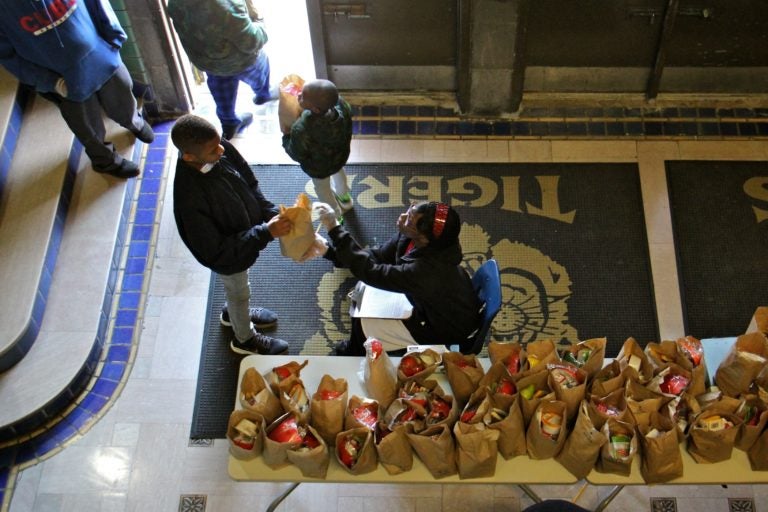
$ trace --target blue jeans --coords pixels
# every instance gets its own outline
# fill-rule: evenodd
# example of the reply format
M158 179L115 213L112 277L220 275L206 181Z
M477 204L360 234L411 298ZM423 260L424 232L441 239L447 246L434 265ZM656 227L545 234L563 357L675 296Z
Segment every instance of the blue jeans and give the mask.
M236 75L228 76L223 76L208 74L207 84L216 105L216 114L223 126L239 125L240 121L235 112L238 88L241 81L249 85L259 101L269 99L270 77L270 66L268 57L262 49L253 65Z

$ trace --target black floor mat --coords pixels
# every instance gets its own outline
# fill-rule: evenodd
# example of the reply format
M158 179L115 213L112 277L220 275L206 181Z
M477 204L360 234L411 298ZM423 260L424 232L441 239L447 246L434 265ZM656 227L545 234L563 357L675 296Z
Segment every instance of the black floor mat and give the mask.
M756 307L768 305L768 166L767 162L701 161L667 161L666 165L670 204L684 314L686 333L699 338L735 336L746 331Z
M577 341L597 337L608 337L607 355L614 357L628 336L642 343L659 340L638 172L636 164L372 164L346 166L356 205L345 217L345 224L361 244L380 244L395 232L396 218L415 199L442 199L456 207L463 220L461 240L470 273L491 256L499 262L505 302L493 325L492 339L523 342L541 339ZM252 304L271 308L280 315L279 328L269 333L290 342L290 354L319 355L329 354L333 346L349 336L346 294L356 281L347 270L335 269L326 259L297 264L280 256L277 241L263 252L251 270ZM207 326L203 345L192 437L223 437L234 401L239 358L229 352L228 341L232 332L218 325L218 315L224 299L222 286L214 276L209 301ZM264 194L274 203L290 205L309 182L297 165L254 166Z

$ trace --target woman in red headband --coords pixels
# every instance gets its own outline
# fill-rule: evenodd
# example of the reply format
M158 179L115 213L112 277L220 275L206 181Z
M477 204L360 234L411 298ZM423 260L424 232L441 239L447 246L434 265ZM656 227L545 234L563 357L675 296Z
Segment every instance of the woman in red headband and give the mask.
M319 236L320 252L336 266L349 269L355 277L367 285L384 290L404 294L413 307L410 317L402 320L394 318L354 318L350 340L336 347L337 355L364 355L363 343L368 336L380 339L388 352L396 353L413 344L458 345L463 349L480 322L480 304L468 274L461 264L463 256L459 240L461 222L457 212L445 203L431 202L418 202L400 215L397 221L397 232L387 243L370 248L363 248L344 227L339 225L333 208L318 202L314 208L328 232L330 245Z

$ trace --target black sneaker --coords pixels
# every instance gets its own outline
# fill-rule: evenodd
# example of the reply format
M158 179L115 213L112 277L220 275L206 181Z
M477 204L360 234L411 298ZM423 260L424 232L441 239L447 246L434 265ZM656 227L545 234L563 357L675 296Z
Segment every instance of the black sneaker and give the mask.
M148 122L145 121L142 129L134 133L137 139L147 144L151 144L154 140L155 136L151 126Z
M98 173L107 174L123 179L133 178L140 174L140 170L137 164L127 159L123 159L119 164L116 163L106 167L101 167L93 166L93 170Z
M267 97L258 96L254 96L253 101L255 105L262 105L279 99L279 85L272 85L269 89Z
M269 309L259 307L249 308L250 318L255 328L260 329L265 329L276 326L278 318L278 315ZM220 322L223 326L230 327L232 326L228 312L227 305L224 305L221 312L220 318Z
M335 350L335 355L340 356L348 356L361 357L366 355L365 349L362 345L350 343L349 339L336 345Z
M237 124L229 125L222 125L222 137L228 140L230 140L243 131L248 126L252 123L253 119L253 114L249 112L246 112L238 115L239 121Z
M248 340L242 343L234 337L230 342L230 347L233 352L244 355L275 355L282 354L288 351L289 345L286 341L264 335L260 333L257 333Z

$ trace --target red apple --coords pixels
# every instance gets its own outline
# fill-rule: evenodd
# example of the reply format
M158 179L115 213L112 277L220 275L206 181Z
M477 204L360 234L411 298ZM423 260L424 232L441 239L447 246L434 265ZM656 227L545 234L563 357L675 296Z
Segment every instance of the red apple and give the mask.
M460 421L466 423L470 423L473 418L475 417L477 410L473 408L472 409L468 409L466 410L461 414Z
M425 367L421 361L421 360L416 357L407 355L402 357L401 362L400 360L399 368L406 377L410 377L417 374L425 369Z
M306 448L312 449L320 446L320 442L317 439L312 433L312 432L307 429L303 439L303 446L308 447Z
M272 440L281 443L300 443L302 439L298 431L298 428L295 417L289 416L278 425L272 429L268 436Z
M437 396L434 396L430 401L430 409L429 418L431 421L438 422L443 420L448 417L451 408L448 402Z
M370 355L371 359L376 359L382 355L383 349L382 343L378 340L372 340L370 344L370 350L371 354Z
M516 391L516 387L511 381L505 380L501 380L499 383L496 391L499 393L509 395L514 395Z

